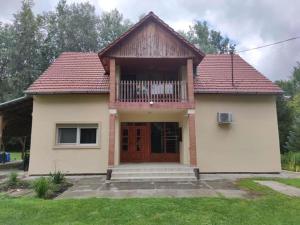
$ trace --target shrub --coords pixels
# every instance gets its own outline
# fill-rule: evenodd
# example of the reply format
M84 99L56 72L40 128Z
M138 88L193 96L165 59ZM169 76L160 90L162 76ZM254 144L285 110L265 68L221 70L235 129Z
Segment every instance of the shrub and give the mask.
M11 172L13 173L9 173L11 174L9 175L7 183L9 187L13 187L17 186L19 182L18 175L16 172Z
M65 180L65 176L62 172L58 171L56 172L52 173L54 174L50 173L51 179L52 177L52 182L55 184L60 184L64 182Z
M52 184L51 180L49 178L41 177L34 181L33 186L35 191L37 195L37 197L47 199L45 198L49 198L51 196L53 187Z
M300 172L300 153L290 152L283 154L281 158L283 170L284 169L292 171Z

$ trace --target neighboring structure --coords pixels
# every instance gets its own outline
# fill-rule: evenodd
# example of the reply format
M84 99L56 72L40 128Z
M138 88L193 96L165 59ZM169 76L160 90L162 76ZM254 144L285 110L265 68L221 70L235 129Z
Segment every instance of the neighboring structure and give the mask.
M55 170L60 170L66 173L79 174L106 173L107 169L123 163L154 162L176 162L200 168L200 172L275 172L281 171L275 96L281 93L281 89L266 78L237 55L206 55L183 38L151 12L111 44L97 54L68 52L61 54L58 58L28 89L26 93L33 96L33 104L30 166L29 174L46 174Z

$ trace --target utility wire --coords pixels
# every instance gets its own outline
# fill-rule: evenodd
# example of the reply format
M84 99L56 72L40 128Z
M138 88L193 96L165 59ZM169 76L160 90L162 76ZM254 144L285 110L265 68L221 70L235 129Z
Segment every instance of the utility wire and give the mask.
M258 49L267 47L279 44L290 41L297 39L300 39L300 36L295 36L297 37L294 37L284 40L273 43L260 46L254 48L248 49L237 51L235 52L238 53L245 52Z

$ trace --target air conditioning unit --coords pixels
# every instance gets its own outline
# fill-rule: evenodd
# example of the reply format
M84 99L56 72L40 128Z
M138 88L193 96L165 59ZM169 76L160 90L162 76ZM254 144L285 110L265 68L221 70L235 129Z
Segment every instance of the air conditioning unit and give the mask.
M228 124L232 123L232 113L224 112L218 112L217 115L217 119L219 124Z

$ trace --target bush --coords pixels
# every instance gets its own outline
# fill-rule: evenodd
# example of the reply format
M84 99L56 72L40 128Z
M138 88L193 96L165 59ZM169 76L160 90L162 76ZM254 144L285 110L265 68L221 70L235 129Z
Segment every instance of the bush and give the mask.
M58 171L56 172L52 173L54 174L50 173L51 179L52 177L52 182L55 184L60 184L64 182L65 180L65 176L62 172Z
M50 197L53 191L53 186L51 180L49 178L41 177L34 181L33 186L35 191L37 195L37 197L46 199Z
M300 172L300 153L290 152L283 154L281 158L282 165L283 169L287 169L285 170Z
M17 187L20 182L19 177L18 179L18 174L16 172L12 172L12 174L11 172L8 178L7 183L7 184L9 188L13 187Z

